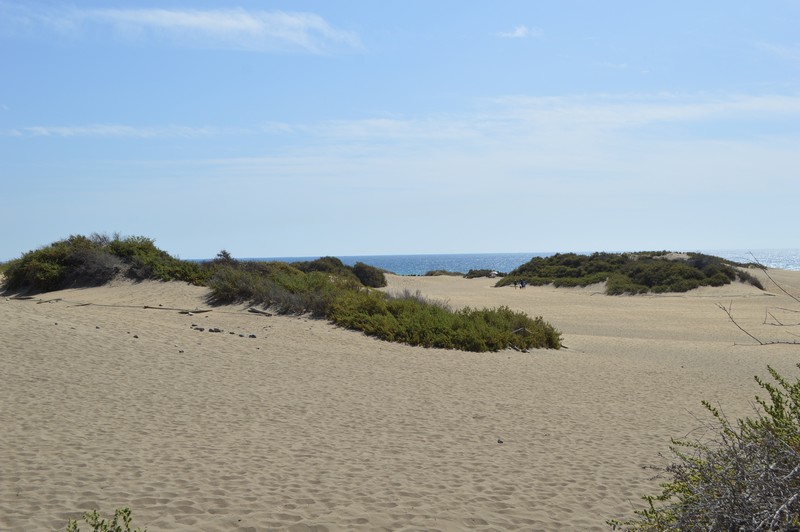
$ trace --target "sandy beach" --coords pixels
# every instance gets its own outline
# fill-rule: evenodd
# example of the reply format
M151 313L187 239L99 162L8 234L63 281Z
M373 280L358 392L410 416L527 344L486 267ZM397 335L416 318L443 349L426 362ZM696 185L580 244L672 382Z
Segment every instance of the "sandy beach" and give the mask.
M750 415L757 388L753 375L767 376L767 364L795 378L800 346L759 345L737 329L716 305L727 304L743 326L766 339L790 339L784 329L763 323L768 308L779 319L798 305L764 278L766 292L740 283L681 294L613 297L603 295L601 285L578 289L493 287L493 279L390 276L387 291L413 290L459 307L508 306L543 318L562 331L566 348L558 351L475 353L418 348L383 342L306 317L267 316L248 312L246 306L208 307L205 289L178 283L116 281L104 287L53 292L30 299L0 298L0 531L62 530L86 510L132 507L135 524L152 530L252 531L277 530L603 530L607 519L625 517L641 505L640 495L657 493L658 482L649 466L664 465L670 438L699 434L707 417L700 401L718 403L729 416ZM800 272L770 271L789 292L800 295Z

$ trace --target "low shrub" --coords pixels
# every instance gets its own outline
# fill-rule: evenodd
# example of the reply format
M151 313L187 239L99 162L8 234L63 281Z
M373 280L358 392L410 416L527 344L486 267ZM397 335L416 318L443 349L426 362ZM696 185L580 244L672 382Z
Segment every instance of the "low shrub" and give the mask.
M156 247L153 239L140 236L133 236L124 239L116 238L107 244L108 252L124 261L128 267L126 273L128 277L138 280L151 279L166 281L176 280L189 282L198 285L203 285L209 278L209 270L200 264L193 262L183 261L173 257L166 252Z
M120 271L121 263L97 246L93 241L83 236L75 235L39 249L24 253L21 257L8 263L6 274L5 287L9 289L30 289L37 292L51 291L70 286L92 286L104 284Z
M432 270L425 273L424 276L453 276L464 277L465 274L459 272L455 272L446 270Z
M427 300L418 293L414 294L407 292L394 296L363 290L344 294L334 302L328 317L333 322L341 326L358 330L385 340L423 346L481 352L486 351L495 351L512 347L517 349L544 348L558 349L561 345L560 333L540 318L532 319L523 313L510 310L506 307L479 310L467 308L454 312L444 303Z
M706 402L702 403L712 416L710 431L714 439L702 441L673 440L672 452L675 461L664 470L671 479L662 485L661 495L642 497L648 503L645 509L635 512L637 517L625 521L613 520L608 522L612 528L637 531L712 530L800 530L800 378L791 382L772 368L767 367L774 383L756 377L757 384L768 394L766 399L755 397L762 410L754 416L730 422L719 410Z
M106 521L96 509L83 515L84 521L92 528L92 532L146 532L146 529L137 528L131 529L132 513L129 508L121 508L116 510L113 517ZM66 532L81 532L76 520L70 520L67 525Z
M4 288L12 290L29 290L35 292L44 292L72 287L101 286L120 274L136 279L180 280L202 285L209 276L209 270L198 264L176 259L154 246L153 240L142 237L111 237L95 234L90 237L75 235L36 250L25 253L19 258L8 263Z
M360 331L384 340L422 346L475 351L494 351L511 347L522 349L538 347L560 348L560 333L540 318L532 319L523 314L505 308L495 309L452 311L445 303L428 300L419 294L405 293L393 296L369 289L349 278L318 271L303 272L291 265L281 265L266 263L241 263L237 266L219 267L209 283L212 303L247 301L271 307L279 313L290 314L311 313L314 317L325 318L342 327Z
M312 272L320 272L327 273L344 277L356 278L351 268L346 265L339 259L335 257L322 257L312 261L291 263L292 265L299 270L307 273Z
M606 281L606 294L611 295L618 295L629 294L634 295L648 292L649 288L644 285L639 285L635 283L628 277L619 273L610 273Z
M495 270L487 269L470 269L463 277L469 279L476 278L485 277L489 278L502 277L506 275L505 273L499 272Z
M335 257L323 257L312 261L298 262L292 263L292 266L303 272L321 272L331 274L346 279L357 281L365 286L376 288L384 287L387 283L384 271L380 269L362 262L358 262L352 267L345 264L339 259Z
M531 285L553 284L558 287L586 286L605 281L607 294L613 295L646 293L685 292L701 286L721 286L737 279L763 289L759 281L743 269L742 265L716 257L697 253L673 254L663 251L619 254L597 253L590 255L580 255L572 253L554 255L546 258L536 257L512 271L495 285L504 286L524 280Z
M246 301L271 307L277 312L285 314L297 314L310 313L316 317L324 317L332 301L340 291L361 287L360 283L349 276L344 278L319 271L304 272L289 264L272 262L241 262L237 265L226 265L217 267L208 283L210 290L209 302L216 304L229 303Z
M181 280L210 288L208 302L214 304L248 302L263 305L283 314L308 314L387 340L423 346L483 351L509 348L560 347L560 333L539 318L534 319L506 308L452 311L446 304L429 301L417 294L390 296L370 289L386 285L385 274L380 270L360 262L351 268L335 257L325 257L313 261L290 264L276 262L238 261L223 249L213 261L202 263L182 261L157 248L150 238L93 235L89 237L76 236L27 253L7 266L5 288L16 289L26 287L40 292L73 286L87 286L104 283L120 273L135 279Z
M375 288L379 288L387 286L387 281L383 270L361 262L358 262L352 267L352 271L359 280L364 286Z

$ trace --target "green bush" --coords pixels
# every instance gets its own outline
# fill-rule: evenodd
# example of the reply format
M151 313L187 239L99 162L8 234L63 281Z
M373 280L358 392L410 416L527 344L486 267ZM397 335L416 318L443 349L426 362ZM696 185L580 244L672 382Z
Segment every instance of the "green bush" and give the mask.
M207 286L210 290L208 300L212 304L247 302L264 305L284 314L310 314L314 317L328 319L339 325L387 340L431 347L483 351L509 348L526 349L533 347L560 348L560 333L540 318L534 319L506 308L452 311L445 304L429 301L415 293L392 297L368 288L386 285L385 275L380 269L361 263L349 268L336 258L326 257L313 261L290 264L274 262L238 261L223 249L214 260L203 264L176 259L156 247L150 238L94 235L89 237L74 236L41 249L29 252L6 266L6 287L13 289L26 287L39 291L53 290L70 286L87 286L104 283L120 273L135 279L179 280Z
M303 272L292 265L270 262L241 262L236 265L229 264L216 267L213 275L207 284L211 291L209 298L211 303L220 304L246 301L272 307L278 312L286 314L300 314L309 312L318 317L324 316L335 293L349 286L361 286L350 277L343 279L331 274L318 271Z
M378 288L387 286L387 281L384 272L380 269L370 265L361 262L358 262L352 267L352 271L362 284L367 287Z
M309 273L314 272L321 272L356 281L365 286L376 288L384 287L387 284L384 272L378 268L366 264L362 262L358 262L352 267L346 265L339 259L335 257L323 257L313 261L299 262L292 263L292 266L303 272Z
M152 239L140 236L134 236L123 239L116 238L107 245L109 253L121 259L128 265L127 276L136 280L151 279L165 281L180 280L203 286L210 276L208 269L197 263L180 260L171 256L166 252L156 247Z
M342 327L360 331L384 340L423 346L476 351L494 351L511 347L522 349L537 347L560 348L560 333L540 318L534 319L506 308L494 309L452 311L446 304L428 300L418 294L404 293L398 296L391 296L366 288L350 278L319 271L304 272L291 265L279 265L275 263L241 263L236 266L219 267L210 281L211 301L217 303L248 301L271 307L280 313L291 314L311 313L314 317L325 318Z
M350 267L346 265L339 259L335 257L323 257L312 261L292 263L292 266L306 273L313 272L323 272L347 278L355 278L355 275Z
M755 417L729 421L719 410L708 403L702 403L712 416L713 423L710 432L715 438L709 441L673 441L672 451L675 461L664 471L671 479L662 485L661 495L643 497L648 504L645 509L635 512L637 517L625 521L611 520L608 524L615 529L640 531L715 530L800 530L800 377L792 383L772 368L767 367L774 382L768 382L756 377L758 384L769 395L766 399L755 397L762 410Z
M561 348L561 338L558 331L540 318L532 319L523 313L510 310L506 307L476 310L467 308L454 312L445 304L428 300L420 295L407 292L396 296L362 290L343 294L335 300L327 317L333 322L341 326L361 331L385 340L423 346L481 352L486 351L495 351L512 347L519 349L540 348Z
M608 276L606 283L606 293L609 295L618 295L629 294L634 295L648 292L650 290L647 286L635 284L629 277L619 273L613 273Z
M463 277L469 279L485 277L489 278L502 277L506 275L505 273L497 272L496 270L486 269L470 269L467 274Z
M525 281L531 285L553 284L558 287L586 286L605 281L607 294L612 295L647 293L684 292L702 286L721 286L737 279L763 289L759 281L743 269L743 265L712 256L696 253L670 257L667 251L617 254L595 253L591 255L557 254L547 258L537 257L515 269L498 282L495 286L505 286L515 282Z
M72 286L93 286L105 283L120 271L121 263L107 254L93 241L83 236L73 235L68 238L36 250L25 253L20 258L7 263L5 288L14 289L30 289L37 292L49 291Z
M20 258L9 262L6 268L5 288L13 290L30 290L36 292L43 292L72 287L82 287L102 285L120 274L136 279L180 280L202 285L209 276L209 270L198 264L176 259L156 247L151 239L140 237L111 237L95 234L90 237L73 235L66 239L23 254Z
M432 270L425 273L424 276L453 276L464 277L465 274L459 272L455 272L446 270Z
M92 532L146 532L146 528L144 529L139 528L131 529L132 513L129 508L121 508L116 510L113 517L107 522L96 509L83 515L84 521L92 528ZM77 521L70 519L65 532L80 532Z

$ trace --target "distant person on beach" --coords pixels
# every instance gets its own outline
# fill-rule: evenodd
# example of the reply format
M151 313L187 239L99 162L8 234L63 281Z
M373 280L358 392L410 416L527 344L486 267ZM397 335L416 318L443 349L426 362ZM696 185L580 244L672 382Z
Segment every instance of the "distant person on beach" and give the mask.
M513 282L513 286L516 290L517 288L517 282L515 279Z

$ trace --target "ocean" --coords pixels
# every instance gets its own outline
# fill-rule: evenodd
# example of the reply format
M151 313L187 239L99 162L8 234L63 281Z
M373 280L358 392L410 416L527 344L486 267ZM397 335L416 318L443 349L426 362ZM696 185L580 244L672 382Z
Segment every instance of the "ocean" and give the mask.
M548 257L555 253L535 252L521 253L457 254L382 255L367 256L338 256L346 265L353 265L358 261L400 275L421 275L434 270L444 270L465 273L472 269L488 269L506 273L529 261L534 257ZM703 250L704 253L743 263L755 262L754 258L766 267L790 270L800 270L800 249L772 249L765 250L738 250ZM279 257L252 259L248 260L260 260L290 262L316 260L318 256L312 257Z

